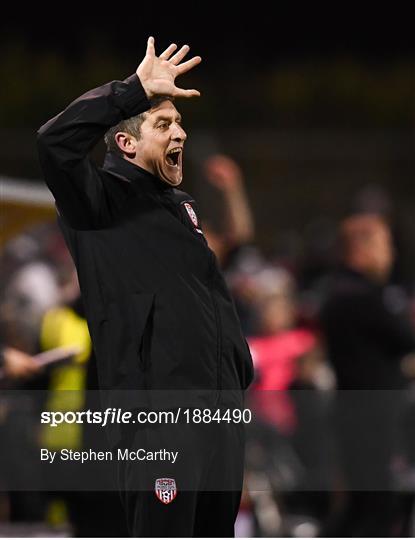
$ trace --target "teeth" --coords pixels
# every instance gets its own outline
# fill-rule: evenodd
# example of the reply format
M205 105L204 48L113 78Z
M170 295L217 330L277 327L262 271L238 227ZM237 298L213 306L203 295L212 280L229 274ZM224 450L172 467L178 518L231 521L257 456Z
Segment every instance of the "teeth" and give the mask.
M180 155L182 151L182 147L177 147L172 149L167 153L167 161L169 165L178 168L180 159L179 158L179 153ZM178 157L173 158L172 155L176 155Z

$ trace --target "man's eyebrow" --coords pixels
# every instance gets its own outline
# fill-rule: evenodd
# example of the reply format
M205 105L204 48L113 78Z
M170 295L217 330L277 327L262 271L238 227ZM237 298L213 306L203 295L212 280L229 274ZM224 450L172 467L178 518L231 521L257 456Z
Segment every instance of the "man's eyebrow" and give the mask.
M172 120L171 117L167 116L160 115L155 118L154 123L156 123L160 121L168 121L170 122ZM182 121L182 117L179 113L175 118L176 121L180 122Z

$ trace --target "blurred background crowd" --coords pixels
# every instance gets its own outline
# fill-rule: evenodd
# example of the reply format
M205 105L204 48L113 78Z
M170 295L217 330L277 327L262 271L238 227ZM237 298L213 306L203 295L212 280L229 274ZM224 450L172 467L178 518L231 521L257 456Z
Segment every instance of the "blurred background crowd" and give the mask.
M230 35L219 30L216 44L187 27L178 32L205 61L188 84L203 91L199 102L179 104L188 134L183 189L196 197L204 233L222 268L233 296L253 357L256 374L246 400L256 419L247 429L245 485L236 531L239 536L414 536L415 530L415 295L414 154L415 88L413 51L400 41L379 51L368 40L353 47L346 40L329 50L324 41L288 43L288 30L271 46L268 24L262 20L257 42L244 39L250 25L243 23ZM55 219L53 200L42 181L34 146L36 128L79 94L105 81L130 75L140 54L147 26L132 37L132 24L124 21L121 30L116 19L79 27L76 36L64 28L59 38L52 32L36 32L27 24L4 29L5 44L0 51L0 64L8 75L2 85L2 144L0 148L1 209L0 388L19 390L18 394L0 393L0 536L12 533L91 536L127 536L117 493L100 492L31 492L7 488L27 475L37 476L38 448L88 448L88 433L73 427L57 435L39 428L38 412L42 409L71 410L85 406L85 390L97 388L94 353L86 324L76 273ZM77 352L64 361L40 367L35 355L63 346L77 346ZM59 390L77 390L79 403L62 402ZM161 48L171 39L168 26L161 24ZM101 161L104 147L98 146L93 157ZM148 22L148 33L158 34Z

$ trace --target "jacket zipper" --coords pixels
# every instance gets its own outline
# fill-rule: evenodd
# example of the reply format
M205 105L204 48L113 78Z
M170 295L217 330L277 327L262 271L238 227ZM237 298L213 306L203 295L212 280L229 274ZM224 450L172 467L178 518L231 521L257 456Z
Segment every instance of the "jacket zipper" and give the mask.
M218 403L221 395L222 385L222 342L221 319L220 312L215 295L214 290L215 264L215 254L210 249L210 266L209 289L210 294L214 308L214 313L216 326L217 340L217 391L218 389L216 404ZM173 210L173 215L179 219L179 220L189 232L191 232L187 223L184 218L182 211L178 208L185 202L194 202L191 198L189 201L181 201L179 205L169 202L169 211ZM161 204L165 207L165 204L162 200Z

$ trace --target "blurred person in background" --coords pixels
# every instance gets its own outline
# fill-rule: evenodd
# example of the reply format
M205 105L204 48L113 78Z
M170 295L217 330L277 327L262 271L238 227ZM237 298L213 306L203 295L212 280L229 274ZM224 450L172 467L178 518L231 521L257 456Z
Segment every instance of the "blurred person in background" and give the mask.
M0 514L5 520L30 522L41 521L43 517L43 495L24 491L14 491L11 486L15 488L30 475L39 480L39 469L36 457L37 453L36 434L35 428L36 422L34 414L35 400L28 394L24 393L24 388L28 388L30 384L43 370L32 356L26 352L6 344L0 345L0 492L5 491L4 496L0 498ZM13 392L1 392L1 389L13 390Z
M79 346L80 352L70 361L51 367L45 410L54 411L100 410L98 395L98 380L96 360L89 333L75 267L68 259L68 267L65 273L66 279L61 282L62 300L59 305L47 310L42 319L40 335L40 345L42 351L65 346ZM108 491L105 486L112 480L110 468L102 464L91 463L86 467L79 464L78 471L79 477L93 476L97 479L94 483L95 491L69 491L49 493L48 520L54 522L64 521L66 512L75 537L103 536L108 537L123 537L129 535L118 491ZM52 451L59 451L64 448L79 450L91 448L101 450L107 446L106 436L103 431L87 423L83 425L76 424L62 424L56 427L43 426L40 435L42 448L47 448ZM67 476L65 466L45 472L49 474ZM70 474L75 474L72 467ZM68 478L63 483L68 485ZM65 506L60 505L62 500Z
M12 239L5 245L0 257L0 275L1 279L0 296L0 327L3 341L8 344L31 355L39 352L39 346L38 339L42 317L47 310L59 304L62 300L63 289L61 285L62 277L67 270L70 258L56 223L46 223L25 231Z
M12 391L4 393L1 397L1 444L1 473L7 493L7 518L12 522L41 522L44 516L44 496L40 493L16 488L30 476L40 483L37 438L38 419L36 415L44 397L41 392L32 393L29 391L45 388L47 377L45 370L40 369L33 356L39 352L38 336L41 317L45 310L58 301L59 295L55 269L45 258L41 245L40 237L33 231L27 231L13 239L5 246L1 256L0 330L3 349L1 386ZM17 489L9 490L10 485Z
M204 220L205 235L209 245L214 252L222 269L226 270L232 262L232 256L238 248L252 242L254 238L254 226L253 217L245 190L242 170L236 161L228 156L220 154L215 154L206 159L203 165L203 170L206 180L220 192L224 206L221 223L215 224L210 220Z
M390 227L383 217L375 214L355 214L342 221L339 233L339 253L342 267L332 277L327 299L321 312L321 321L325 336L329 358L335 371L338 391L334 422L341 468L347 492L347 501L342 514L326 533L347 536L385 536L399 534L402 517L399 511L399 499L394 492L391 465L398 436L396 429L402 389L406 382L401 366L403 356L415 350L415 337L401 294L388 284L395 256Z
M381 216L370 214L351 216L343 221L340 227L339 242L341 266L331 280L330 295L325 304L321 319L325 330L330 358L336 372L338 388L349 389L401 388L406 384L400 363L403 356L415 349L414 333L405 309L407 307L397 289L389 286L388 282L395 256L390 227Z
M4 346L0 358L1 384L16 391L25 405L24 416L26 420L34 419L32 424L26 422L27 428L19 431L13 423L19 407L15 400L3 399L2 404L7 406L0 418L1 443L13 451L1 451L2 473L6 470L10 484L17 484L17 470L28 471L19 464L18 459L24 449L27 453L25 462L29 463L40 447L55 451L63 448L80 449L107 445L89 425L66 424L54 429L44 425L39 432L38 421L31 416L40 403L29 403L27 394L23 395L24 389L42 389L42 408L55 411L78 410L84 408L98 409L95 394L86 390L98 390L95 358L84 313L76 271L58 228L54 223L29 230L12 240L6 247L9 275L5 282L2 314L11 313L4 306L18 306L17 316L10 320L5 319L9 341L20 335L22 341L35 352L42 352L59 347L78 346L80 351L76 356L48 367L41 378L34 379L41 371L37 362L31 355L12 347ZM34 493L17 491L10 493L3 501L5 518L13 522L45 522L45 526L64 527L69 524L74 536L127 536L119 492L79 492L75 491ZM94 473L101 479L107 471L102 467ZM43 476L44 488L47 489L48 477ZM58 479L60 473L53 469L52 474ZM27 436L24 442L21 437L24 432ZM88 504L88 514L84 511Z
M60 290L58 280L57 265L46 248L52 238L56 238L58 231L56 225L46 224L26 231L15 237L6 244L1 255L1 265L0 328L3 345L3 377L0 384L11 392L5 392L1 399L2 408L1 421L1 447L2 474L6 490L12 487L7 496L7 519L11 522L42 522L45 515L45 493L20 488L22 484L27 486L27 478L33 478L37 486L41 484L41 474L38 456L38 411L43 406L49 375L48 370L41 368L33 356L40 352L39 335L42 318L45 312L60 301Z
M256 290L253 302L256 310L257 326L255 334L248 338L256 369L255 390L288 390L296 379L310 378L312 370L306 367L306 355L316 347L318 339L315 332L299 325L299 308L296 297L296 285L293 277L283 268L264 267L256 277Z
M258 272L254 281L253 294L257 323L256 332L248 340L254 362L256 377L249 395L250 405L254 411L257 424L254 431L250 431L250 441L248 453L248 465L256 461L253 449L259 444L267 458L263 465L270 468L267 473L270 478L275 500L282 517L281 525L266 533L279 534L290 534L290 521L304 518L317 531L317 521L323 520L327 511L328 498L326 494L312 493L311 490L324 492L328 476L327 443L328 432L327 417L327 403L317 391L331 389L333 379L319 345L319 336L315 331L301 324L296 284L292 275L284 269L267 266Z
M242 169L236 161L229 156L222 154L213 154L206 159L203 164L203 174L209 185L213 187L220 199L217 206L220 210L218 218L207 215L204 219L204 228L207 241L217 258L227 283L230 288L245 336L253 331L255 314L252 305L251 298L250 275L264 264L258 250L254 245L255 233L254 219L245 187L245 181Z

